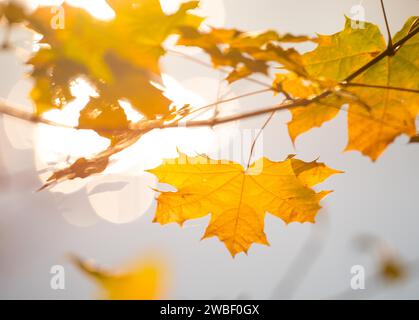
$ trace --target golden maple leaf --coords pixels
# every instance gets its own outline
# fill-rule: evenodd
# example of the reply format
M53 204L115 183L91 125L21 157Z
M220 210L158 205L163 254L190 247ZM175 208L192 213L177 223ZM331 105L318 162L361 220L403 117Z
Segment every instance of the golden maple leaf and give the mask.
M101 288L100 298L110 300L154 300L163 298L166 290L165 285L167 281L162 263L154 259L144 260L132 264L127 268L123 268L118 271L113 271L107 270L93 263L80 258L77 256L71 256L72 260L78 268L94 280Z
M346 150L358 150L375 161L394 139L404 133L412 138L416 133L415 120L419 112L419 96L417 92L419 88L419 35L417 34L395 49L395 54L387 56L351 80L345 91L358 99L349 99L345 102L349 104L348 115L348 132L349 140ZM331 36L319 36L317 48L303 56L304 64L311 79L332 81L336 84L347 79L354 72L369 62L378 54L385 51L387 47L384 39L377 26L367 22L364 29L352 29L352 21L348 18L344 30ZM294 139L302 133L319 126L335 117L344 102L328 97L306 107L296 108L291 110L293 118L289 125L290 136ZM400 31L392 38L395 44L401 39L417 28L417 17L411 17ZM301 98L307 98L302 93Z
M186 220L195 219L211 214L211 219L203 238L217 236L226 246L233 257L242 251L246 253L253 243L268 244L264 230L264 220L267 211L287 223L296 222L309 222L314 223L316 215L320 208L319 201L331 191L323 191L316 193L311 187L325 180L330 176L339 172L315 161L308 163L295 159L291 156L283 162L274 162L266 158L262 158L250 165L247 170L239 164L229 161L216 161L204 156L189 157L181 152L178 159L165 160L162 165L149 171L157 176L160 182L169 184L178 190L174 192L161 192L157 199L158 203L156 214L154 221L161 224L174 223L183 224Z

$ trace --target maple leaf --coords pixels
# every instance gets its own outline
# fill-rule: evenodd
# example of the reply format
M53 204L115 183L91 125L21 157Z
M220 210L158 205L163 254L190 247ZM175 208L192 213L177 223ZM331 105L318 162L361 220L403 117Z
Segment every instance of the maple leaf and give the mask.
M303 107L299 107L290 109L292 116L292 120L288 124L288 131L293 144L299 135L310 130L315 127L319 127L325 122L334 118L339 113L341 106L347 101L339 96L334 95L330 95ZM273 86L279 92L285 92L290 97L296 99L309 99L313 97L318 96L323 92L325 86L330 86L332 85L322 82L310 82L294 73L289 73L287 74L277 74Z
M73 255L72 260L78 268L98 283L101 288L101 298L109 300L154 300L163 298L165 289L164 287L165 283L163 265L155 260L144 260L136 263L120 271L110 271L100 267L90 262Z
M349 139L346 150L358 150L375 161L393 140L403 133L411 137L416 134L415 119L419 111L419 97L415 90L419 90L419 84L417 80L419 75L419 37L417 33L396 49L394 55L387 56L354 78L350 80L349 86L345 86L345 91L358 98L344 101L349 104L348 115L348 135ZM366 64L387 48L385 41L377 26L366 22L364 29L353 29L351 20L347 19L344 30L331 36L320 36L317 41L319 47L303 56L304 66L311 78L333 81L337 84L351 76L351 74ZM343 103L329 97L306 107L292 109L293 120L289 123L289 131L293 140L302 133L319 126L335 117ZM401 31L392 38L395 43L414 30L417 23L417 17L411 17L405 24Z
M304 68L300 60L301 58L300 54L294 49L284 49L278 44L281 42L302 42L309 41L311 38L304 36L294 36L290 34L280 35L276 32L271 30L260 33L248 33L233 29L226 29L212 28L209 32L205 32L189 27L181 27L181 36L177 43L178 45L199 47L205 51L210 57L215 68L222 67L229 67L233 69L226 79L231 83L246 77L254 73L268 74L269 63L276 63L299 74L305 74Z
M322 163L314 162L307 163L290 157L283 162L273 162L266 158L262 158L254 163L246 170L239 164L229 161L216 161L204 156L189 157L179 152L179 158L165 160L162 165L149 171L158 177L160 183L165 183L177 188L176 192L163 192L157 197L158 205L154 221L161 224L174 223L182 224L187 220L200 218L210 214L211 220L202 239L217 236L226 246L233 257L238 253L247 251L253 243L269 245L264 230L264 220L267 211L287 223L296 222L314 222L317 213L321 207L319 201L331 191L314 192L311 187L325 180L330 176L340 172L329 168Z
M417 34L396 50L395 54L384 58L379 62L354 79L353 82L362 85L370 85L376 88L354 87L349 90L353 92L362 100L367 102L371 109L367 110L358 104L351 102L348 118L349 141L346 150L358 150L375 161L387 147L397 137L403 133L411 137L416 136L416 128L415 121L419 111L419 93L407 90L419 90L419 35ZM412 17L406 23L401 31L394 36L394 43L407 34L418 17ZM388 89L384 87L400 88L404 90Z

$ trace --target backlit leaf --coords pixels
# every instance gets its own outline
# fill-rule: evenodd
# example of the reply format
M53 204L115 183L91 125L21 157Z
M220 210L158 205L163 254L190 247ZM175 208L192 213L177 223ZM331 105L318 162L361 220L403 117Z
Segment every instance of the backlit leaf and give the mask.
M316 162L306 163L291 157L281 162L274 162L264 157L253 163L247 171L239 164L229 161L218 162L203 156L189 157L184 154L179 154L179 158L165 160L161 166L149 171L157 176L160 182L169 184L178 190L174 192L161 192L157 199L158 203L155 221L161 224L174 223L182 224L188 220L200 218L210 214L211 219L203 238L216 237L223 241L229 251L233 256L241 252L247 252L253 243L268 244L264 229L265 216L267 212L281 219L286 223L297 222L303 223L308 222L314 223L316 215L320 208L320 201L329 191L316 192L310 188L339 171L331 169L320 163Z

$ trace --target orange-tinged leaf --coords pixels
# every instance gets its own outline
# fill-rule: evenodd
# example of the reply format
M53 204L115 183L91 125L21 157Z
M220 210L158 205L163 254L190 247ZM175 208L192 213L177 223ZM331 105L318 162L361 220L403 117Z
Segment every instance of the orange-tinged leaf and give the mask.
M321 127L323 123L333 119L339 112L342 105L345 101L338 96L334 95L331 95L303 107L292 108L290 111L292 115L292 119L288 124L288 131L293 144L299 135L308 131L315 127ZM294 99L308 99L322 93L322 83L309 81L293 73L289 73L287 74L277 74L273 86L280 92L285 92ZM330 86L332 84L325 83Z
M180 152L179 158L165 160L161 166L149 171L157 176L160 182L169 184L178 190L174 192L161 192L157 199L158 203L155 221L161 224L174 223L182 224L187 220L200 218L210 214L211 219L203 238L216 237L223 241L229 251L233 256L241 252L247 252L253 243L268 244L264 229L264 221L267 211L281 219L286 223L297 222L310 222L314 223L316 215L320 208L319 202L328 192L316 192L310 188L328 177L339 172L327 167L323 164L315 162L306 163L291 157L281 162L274 162L266 158L259 159L246 170L239 164L229 161L216 161L204 156L190 157Z

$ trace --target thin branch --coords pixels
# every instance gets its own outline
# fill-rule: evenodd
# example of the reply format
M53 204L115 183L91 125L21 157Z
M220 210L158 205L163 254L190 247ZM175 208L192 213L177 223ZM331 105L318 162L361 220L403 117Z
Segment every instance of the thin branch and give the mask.
M393 45L391 32L390 29L386 12L384 4L384 0L380 0L382 9L385 22L388 36L388 49L391 53L392 56L394 53L394 49Z
M410 89L399 87L388 86L378 85L374 85L358 83L354 83L350 82L343 85L344 86L360 87L371 88L382 89L407 92L415 93L419 93L419 90L414 89Z
M255 147L258 140L266 127L272 119L275 114L275 111L273 111L269 116L262 126L260 130L254 139L252 143L247 164L247 170L249 169L252 156L253 156Z
M390 52L388 48L384 51L360 68L347 77L344 81L345 82L349 82L351 81L361 74L380 61L384 58L394 53ZM393 47L395 51L396 50L415 35L419 32L419 27L416 27L414 30L405 36L400 40L396 43L395 43Z
M0 114L4 114L16 118L30 122L35 123L40 123L52 126L65 128L72 129L78 129L78 128L60 123L53 121L48 120L32 113L27 111L19 110L18 108L9 106L9 105L2 101L0 101Z
M216 120L219 114L219 110L220 102L218 102L222 99L221 96L221 88L222 78L222 74L220 71L219 77L219 81L218 81L216 99L217 101L214 106L214 110L212 118L214 122Z
M210 63L208 63L199 59L186 54L175 50L169 49L165 50L169 53L177 55L185 59L189 60L206 67L214 70L214 66ZM264 87L272 89L271 85L257 79L255 79L250 77L246 77L241 80L244 80L255 83ZM223 68L219 68L217 69L224 73L229 75L229 71Z
M221 118L217 119L215 125L212 121L206 120L201 120L186 122L182 125L188 127L196 127L203 126L218 125L231 122L245 119L262 115L276 111L306 106L314 102L316 102L330 95L333 91L328 90L319 95L309 99L298 99L291 102L287 102L262 109L252 111L236 115L228 116ZM177 127L179 124L173 125L170 123L162 126L161 129L166 128L170 128Z
M271 87L266 89L263 89L256 91L249 92L241 95L230 98L217 101L204 106L197 109L192 110L187 116L191 115L193 114L204 110L218 105L230 102L244 98L272 91Z

